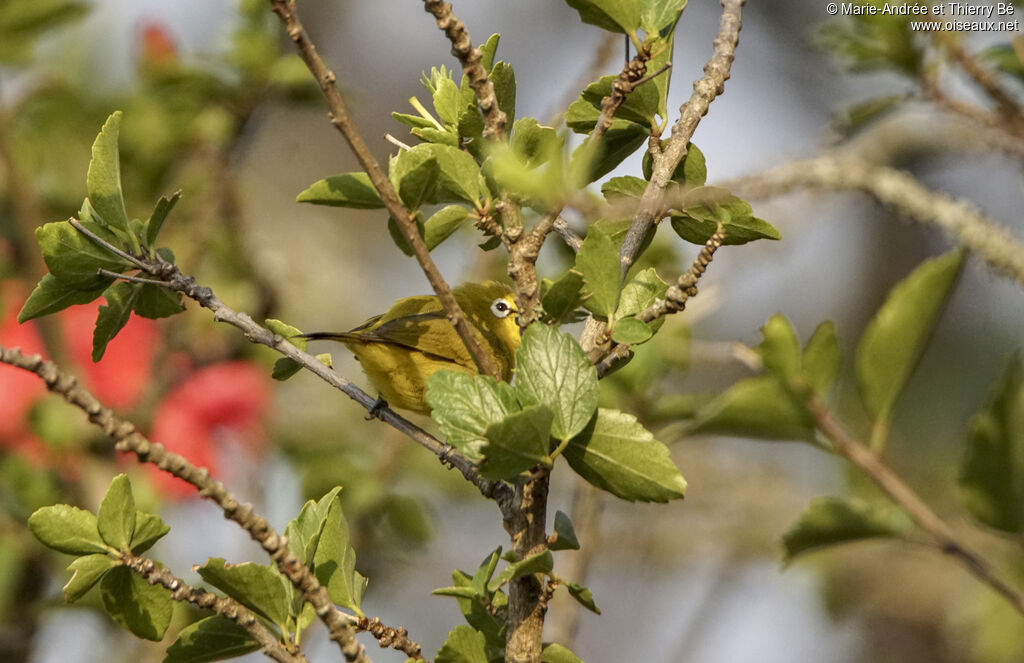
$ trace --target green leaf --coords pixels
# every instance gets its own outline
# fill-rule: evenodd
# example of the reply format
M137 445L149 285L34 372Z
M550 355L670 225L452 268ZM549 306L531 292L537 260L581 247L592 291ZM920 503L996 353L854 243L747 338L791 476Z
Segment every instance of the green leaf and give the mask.
M171 211L180 198L181 191L175 193L169 198L165 197L161 197L158 201L152 213L145 226L145 243L147 247L152 248L165 221Z
M546 405L552 413L551 435L560 440L565 440L577 434L591 419L597 406L599 389L596 370L574 338L542 324L533 324L523 333L522 342L516 357L516 393L523 405Z
M500 39L500 34L495 33L490 36L486 42L479 47L481 54L481 64L483 68L489 72L493 68L494 58Z
M671 226L681 238L694 244L703 245L714 233L720 223L727 233L722 244L727 245L743 244L759 239L780 239L781 235L771 224L754 216L751 206L745 201L718 187L700 186L683 193L679 212L672 212Z
M396 112L392 112L391 115L393 119L414 129L419 129L436 128L434 121L417 115L405 114Z
M649 0L643 3L640 20L640 26L647 35L658 35L665 36L670 34L676 23L688 0Z
M122 112L117 111L110 115L92 146L92 156L89 166L87 178L87 189L90 202L102 223L124 231L128 231L128 220L122 193L118 149L118 135Z
M795 440L810 441L814 439L815 423L806 410L774 376L762 375L740 380L711 402L699 410L695 421L689 429L689 433L706 433L747 437L772 440Z
M160 585L151 585L138 574L122 566L110 570L103 577L100 583L101 596L105 609L116 622L140 638L155 641L161 640L169 625L173 611L173 602L168 591Z
M456 127L462 105L460 91L449 74L438 79L438 83L432 94L433 105L440 120L449 127Z
M196 572L208 583L255 612L265 617L273 623L282 626L286 623L290 613L290 598L286 579L274 568L249 562L238 564L228 564L223 558L209 558L205 564L195 568Z
M659 94L653 85L642 85L629 94L613 115L616 120L636 124L650 136L651 129L658 125L656 118L659 110ZM574 109L570 107L566 123L572 122L571 128L579 133L590 133L599 118L604 98L612 94L614 82L619 78L615 74L603 77L585 88L576 103L589 103L590 111L578 106ZM584 126L589 122L590 128Z
M337 604L351 610L362 617L361 602L368 581L355 570L356 554L350 544L348 527L342 512L340 500L336 495L329 503L322 532L313 557L313 571L320 583L326 587L331 598Z
M803 372L814 392L820 395L824 393L835 379L840 367L840 352L833 321L824 321L817 327L803 350L801 362Z
M469 627L460 625L449 632L447 639L438 652L435 658L435 663L488 663L488 658L485 646L485 638L484 634Z
M93 361L100 361L108 344L127 323L132 310L146 318L155 319L175 314L185 310L180 303L180 294L154 284L140 284L121 281L106 289L104 296L107 303L100 306L93 335Z
M549 548L554 551L571 549L572 550L580 550L580 545L569 516L559 510L555 513L554 526L554 531L556 536Z
M527 406L523 410L510 413L503 419L487 426L485 433L488 443L483 449L484 458L479 467L482 477L493 480L511 480L521 473L537 465L550 465L551 460L548 454L550 447L550 433L552 422L552 412L545 404Z
M214 615L190 624L180 631L176 640L167 650L163 663L208 663L238 657L260 649L260 645L249 633L246 629L232 620L219 615Z
M1024 370L1018 355L1013 357L994 388L992 397L986 407L971 420L965 454L959 472L959 494L962 502L975 518L989 526L1008 533L1020 533L1024 528Z
M546 316L545 320L554 324L565 322L573 322L577 320L576 312L582 301L583 276L574 270L569 270L555 281L544 279L541 302Z
M687 153L683 160L678 164L670 179L689 189L705 185L707 176L706 158L700 149L692 142L687 145ZM653 158L649 152L645 152L642 162L642 171L646 180L651 179L653 172Z
M466 220L469 216L469 212L466 208L459 205L449 205L434 213L424 224L424 241L428 250L432 250L455 232Z
M682 498L685 492L686 482L670 458L668 447L658 441L630 414L601 408L583 431L571 440L563 453L572 468L591 484L629 501L662 502Z
M640 198L649 184L646 180L633 176L618 176L610 179L601 185L601 191L607 200L611 201L616 199L629 198Z
M620 277L619 246L607 235L593 228L586 237L576 257L575 268L583 276L585 296L584 306L595 315L610 320L617 307L621 282Z
M527 117L515 121L511 135L510 146L513 152L527 168L534 168L560 154L564 145L564 140L552 127L541 125L535 118Z
M627 158L648 141L651 135L651 129L616 117L599 143L595 145L589 136L573 153L570 164L571 171L576 174L576 180L581 187L597 180L613 170ZM590 123L574 121L573 124L568 124L570 120L576 120L579 116L572 114L576 104L583 103L584 107L591 108L587 103L578 101L571 106L566 116L567 125L578 133L588 133L592 131L597 119L597 114ZM588 127L581 131L577 127Z
M104 288L114 282L112 277L98 275L97 270L101 268L119 273L136 267L101 247L76 229L67 221L47 223L36 229L35 235L47 267L52 275L68 288L93 291ZM82 221L81 225L113 246L124 249L122 240L111 231L93 222Z
M96 516L88 511L67 505L55 505L40 508L31 515L28 521L29 529L42 544L57 551L73 555L87 555L97 553L106 553L109 549L98 534Z
M135 530L130 542L130 551L137 556L147 550L171 530L159 516L136 510L135 521Z
M138 293L134 285L126 282L118 282L108 289L104 294L107 304L100 306L93 334L92 360L97 363L103 356L108 344L127 323L129 319L134 298Z
M512 65L506 62L500 61L495 64L489 73L489 77L493 85L500 110L505 113L507 126L512 126L515 120L516 106L516 94L517 88L515 76Z
M425 204L466 201L475 206L479 204L484 196L484 191L479 166L471 155L456 148L446 145L424 143L402 151L391 160L389 176L403 202L409 209L414 210Z
M536 553L516 562L510 564L496 577L488 583L488 591L493 592L506 583L516 579L536 574L549 574L553 568L553 557L550 550L543 550L542 552Z
M30 320L57 312L73 305L89 303L101 295L107 287L107 283L103 283L96 288L89 290L81 290L70 287L57 279L51 274L47 273L41 279L32 292L23 306L18 316L18 322L23 323Z
M541 663L584 663L572 651L565 647L556 643L548 643L543 646L541 657Z
M488 586L501 556L502 548L499 546L483 559L471 581L471 585L478 595L484 595L487 591Z
M437 190L439 174L439 168L432 149L434 145L423 144L415 146L408 150L402 150L389 161L389 178L403 203L409 210L414 210L425 204L437 202Z
M317 181L298 195L295 201L314 204L357 209L381 209L386 206L365 172L360 171L333 176Z
M668 288L668 284L661 280L654 268L647 268L638 273L624 285L620 293L618 306L616 312L616 318L623 318L636 315L653 305L657 299L664 298Z
M634 317L629 317L616 320L612 335L612 339L617 343L632 345L640 344L645 342L653 336L653 332L650 326L646 323Z
M782 538L785 551L784 559L787 564L800 554L825 547L871 538L900 536L913 529L913 523L904 510L887 505L870 504L865 501L823 497L812 500L810 507Z
M639 0L567 0L568 4L580 14L581 20L585 23L594 25L608 31L634 35L641 22L641 16L644 12L644 3Z
M601 610L597 607L590 589L586 587L573 582L568 582L567 587L570 594L576 600L583 606L596 614L601 615Z
M330 507L337 499L342 487L335 487L318 501L310 500L304 504L298 516L286 525L285 532L291 550L297 555L304 565L308 565L312 562L314 554L322 533Z
M756 349L761 358L765 368L785 382L795 377L800 369L800 361L801 357L799 343L794 330L788 320L782 314L775 314L762 326L763 341Z
M302 331L277 319L266 319L264 325L271 332L287 340L301 350L305 351L307 347L307 340L301 336ZM272 378L281 381L288 379L297 373L302 369L302 364L288 357L282 357L276 360L272 370Z
M97 529L100 536L106 544L113 548L124 551L129 550L129 545L134 535L136 523L136 512L134 499L131 490L131 482L123 472L113 479L101 503L97 516Z
M473 462L478 462L483 458L482 449L488 443L485 432L489 425L501 421L508 415L520 409L512 386L485 376L472 376L451 371L438 371L428 379L426 399L432 410L431 416L441 429L450 444Z
M885 419L922 353L940 312L961 270L965 256L964 251L955 251L925 261L908 276L893 288L885 302L869 323L860 341L856 356L856 372L861 396L870 416L876 420Z
M103 576L106 572L119 565L116 561L107 555L97 553L76 558L67 568L74 573L62 590L67 601L72 602L76 601L86 594Z
M475 599L480 595L474 587L464 586L460 587L452 586L451 587L439 588L431 591L431 595L448 596L467 599Z
M453 147L459 147L460 141L459 135L453 131L441 130L431 127L427 128L416 128L411 130L411 133L424 142L447 145Z

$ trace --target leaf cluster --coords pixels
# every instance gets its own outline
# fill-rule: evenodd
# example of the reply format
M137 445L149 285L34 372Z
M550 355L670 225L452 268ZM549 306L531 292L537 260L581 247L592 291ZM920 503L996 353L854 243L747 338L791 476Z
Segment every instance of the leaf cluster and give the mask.
M161 641L171 622L174 602L169 591L160 584L152 584L128 565L171 530L159 517L136 509L129 478L122 474L113 479L96 514L66 504L39 508L29 519L29 529L47 548L76 557L67 568L74 573L63 589L67 602L77 602L97 586L104 609L118 623L142 639ZM308 566L336 604L362 617L361 602L367 582L355 569L355 558L339 499L340 488L335 488L319 500L308 502L284 530L292 549L303 565ZM316 619L312 606L305 602L299 590L274 567L252 563L231 564L217 557L195 568L203 580L255 614L266 629L287 646L300 641L300 634ZM261 647L250 631L224 613L203 618L182 629L167 651L166 663L224 660L257 650Z

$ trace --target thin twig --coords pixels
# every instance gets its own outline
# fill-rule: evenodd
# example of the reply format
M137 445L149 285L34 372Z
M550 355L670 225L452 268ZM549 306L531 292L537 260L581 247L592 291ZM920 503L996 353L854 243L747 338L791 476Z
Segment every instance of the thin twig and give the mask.
M164 287L169 287L165 281L155 279L151 279L115 272L101 268L96 271L100 275L109 277L127 282Z
M1024 596L999 578L986 560L959 541L944 521L897 475L873 452L852 437L834 418L819 396L812 395L805 401L820 431L832 441L834 450L853 464L891 499L905 509L917 525L932 538L940 550L958 560L966 570L1006 599L1019 612L1024 616Z
M600 141L611 126L616 111L625 101L628 95L645 80L645 75L647 71L647 63L652 55L646 47L625 64L618 77L611 83L611 93L603 98L601 104L601 112L589 139L593 143Z
M404 627L393 627L383 624L378 617L369 618L363 617L356 622L356 628L361 631L367 631L377 639L381 648L391 648L405 653L409 658L426 662L419 644L409 639L407 631Z
M284 24L288 35L295 44L300 56L318 83L328 103L331 122L345 138L363 169L380 195L385 206L395 219L446 313L481 373L501 379L495 360L484 350L479 334L469 322L432 258L419 232L415 221L401 202L389 179L369 150L349 114L343 97L336 84L336 76L325 64L297 15L294 2L287 0L270 0L271 7Z
M508 272L516 284L520 326L523 330L536 319L540 300L540 289L536 271L536 264L541 247L546 238L554 228L555 221L563 208L558 206L545 214L529 232L508 243L509 257Z
M571 519L580 547L563 562L559 559L558 570L559 576L580 584L586 584L589 571L594 558L600 551L600 525L604 502L604 492L590 484L577 474L573 479L573 493L571 511ZM561 603L548 621L547 635L550 640L572 649L578 629L582 606L576 601L563 596L566 600L558 599Z
M482 54L479 48L474 48L464 23L453 14L451 4L440 0L424 0L424 8L433 15L439 28L443 30L452 44L451 52L459 61L476 95L478 103L484 114L485 122L483 133L484 137L494 140L503 140L506 134L507 117L500 108L496 96L494 87L481 63Z
M237 523L260 545L281 571L313 607L328 629L330 639L337 643L348 663L370 663L365 651L355 637L350 626L355 619L337 609L327 592L312 573L289 548L285 539L276 533L266 520L255 513L251 504L238 502L222 483L213 479L206 468L198 468L183 456L166 450L162 444L152 442L139 433L131 422L119 418L90 393L78 384L75 378L60 371L55 364L36 355L26 356L17 349L8 349L0 344L0 361L37 374L51 392L59 394L88 415L89 421L100 428L115 441L117 451L135 454L140 461L153 464L160 469L193 485L201 496L217 504L228 519Z
M944 42L946 49L972 80L988 94L996 104L1002 114L1019 129L1022 118L1021 109L1014 97L1003 88L995 76L978 62L976 58L967 52L959 42L948 40Z
M859 190L871 195L884 205L891 207L919 222L939 227L951 235L963 246L983 259L996 270L1012 278L1024 287L1024 242L1010 233L1006 228L983 214L969 202L955 199L947 194L926 188L912 176L902 171L852 158L837 156L825 156L780 165L758 174L728 182L723 185L743 196L756 198L780 195L798 188L834 190Z
M83 226L78 219L73 217L68 219L69 224L93 242L99 246L141 269L146 269L142 260L125 252L117 247L111 244Z
M565 219L560 216L553 222L553 229L573 252L577 254L582 244L583 240L569 225Z
M472 462L460 454L450 445L441 441L386 407L379 407L378 400L371 397L355 385L309 354L300 350L285 339L272 333L257 323L247 314L234 311L217 298L209 288L198 286L193 277L183 275L171 265L171 271L164 276L172 289L179 291L213 312L216 320L232 325L242 331L250 342L265 345L298 362L310 371L357 402L369 412L436 455L443 464L456 469L486 497L497 499L499 493L509 489L503 484L482 479Z
M182 274L176 266L157 255L147 260L141 260L133 256L129 256L143 271L158 277L160 285L182 293L213 312L215 320L229 324L239 329L250 342L265 345L292 359L356 401L375 416L435 454L444 465L457 469L487 497L497 500L502 492L511 490L506 485L486 480L480 476L472 462L460 454L449 444L443 443L388 408L380 406L378 399L373 399L354 384L338 374L311 355L300 350L284 338L273 333L257 323L247 314L234 311L215 296L211 288L198 285L193 277ZM88 233L99 246L112 251L117 249L98 236Z
M698 295L697 283L712 260L715 252L722 244L725 238L725 229L720 226L707 241L688 271L682 274L675 283L667 289L665 297L637 314L636 318L647 324L663 316L683 311L689 299ZM598 376L602 377L612 371L623 361L629 357L629 344L620 343L613 346L605 357L596 363Z
M169 569L160 567L151 559L139 557L128 553L122 553L121 560L126 566L136 572L151 585L159 585L169 590L172 599L180 602L185 601L205 610L209 610L232 621L245 629L260 646L262 652L279 663L306 663L307 659L300 651L289 652L250 610L229 597L222 597L201 588L191 586L173 575Z
M663 144L661 150L653 155L652 177L640 200L640 204L620 250L621 274L625 275L635 260L649 231L660 217L666 188L676 168L686 155L689 142L700 120L707 112L712 101L724 91L724 86L729 77L741 26L741 10L745 0L722 0L723 11L718 34L713 43L713 54L704 67L705 75L694 83L691 98L680 107L680 117L673 127L670 139Z

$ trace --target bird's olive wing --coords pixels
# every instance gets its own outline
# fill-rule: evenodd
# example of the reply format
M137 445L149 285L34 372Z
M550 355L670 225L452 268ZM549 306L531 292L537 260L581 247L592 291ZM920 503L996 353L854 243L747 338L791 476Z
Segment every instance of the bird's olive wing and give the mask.
M475 366L454 328L441 310L387 319L382 319L371 328L357 334L368 342L384 342L402 346L428 354L438 358L469 366Z

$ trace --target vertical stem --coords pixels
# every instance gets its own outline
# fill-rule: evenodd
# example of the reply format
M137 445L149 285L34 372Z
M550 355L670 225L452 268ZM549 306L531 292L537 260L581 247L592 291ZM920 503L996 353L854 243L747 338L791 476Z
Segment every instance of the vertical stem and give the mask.
M510 582L505 663L540 663L545 608L541 602L543 588L541 575L530 575ZM517 560L543 552L547 545L546 536L546 511L550 477L545 474L538 478L516 487L512 508L505 511L505 528L509 533Z

